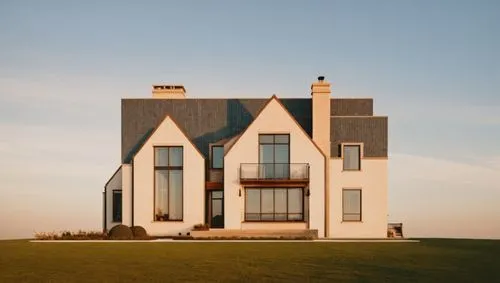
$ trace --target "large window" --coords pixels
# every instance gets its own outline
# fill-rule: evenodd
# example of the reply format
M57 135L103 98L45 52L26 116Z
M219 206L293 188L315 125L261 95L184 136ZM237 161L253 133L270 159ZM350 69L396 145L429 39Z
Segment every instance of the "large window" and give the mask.
M155 187L155 200L154 205L155 221L179 221L183 220L183 147L154 147L154 165Z
M361 221L362 202L361 201L361 189L343 189L343 221Z
M359 145L343 145L343 170L355 171L359 171L361 169L360 166L361 146Z
M303 206L304 208L303 201L304 197L302 188L246 188L245 193L245 221L303 221L304 219Z
M261 178L285 179L289 177L290 167L289 169L290 164L289 147L290 139L288 134L261 134L259 137L259 161L260 165L259 172Z
M122 191L120 190L113 190L112 195L112 221L115 222L121 222L122 220Z
M211 159L212 157L211 168L214 169L222 169L223 167L224 151L224 147L222 146L212 146L212 150Z

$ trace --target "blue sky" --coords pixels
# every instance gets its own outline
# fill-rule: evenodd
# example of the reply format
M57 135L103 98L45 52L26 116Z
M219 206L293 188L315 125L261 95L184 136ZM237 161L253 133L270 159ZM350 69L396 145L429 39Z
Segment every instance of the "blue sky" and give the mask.
M308 97L310 84L321 74L332 83L333 97L374 97L376 114L390 116L390 159L389 220L403 221L409 236L467 237L500 238L500 52L500 1L147 1L0 1L0 176L0 238L31 236L32 232L68 229L101 229L101 192L104 184L120 163L120 97L149 97L151 84L160 82L185 84L189 97L268 97L275 93L280 97Z

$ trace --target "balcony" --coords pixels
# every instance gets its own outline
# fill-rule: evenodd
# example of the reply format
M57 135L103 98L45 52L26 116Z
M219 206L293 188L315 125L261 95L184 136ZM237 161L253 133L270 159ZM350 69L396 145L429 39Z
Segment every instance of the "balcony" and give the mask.
M242 163L240 166L240 184L250 184L254 183L258 185L266 184L287 183L309 183L309 163Z

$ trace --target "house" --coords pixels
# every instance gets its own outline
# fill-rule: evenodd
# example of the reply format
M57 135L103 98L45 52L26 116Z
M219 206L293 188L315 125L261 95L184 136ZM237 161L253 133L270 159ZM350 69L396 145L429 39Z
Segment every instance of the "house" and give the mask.
M372 98L332 98L330 85L322 76L311 85L311 97L293 98L211 99L186 98L185 88L180 85L153 85L152 98L122 99L122 114L121 165L106 184L104 194L104 229L108 230L118 223L143 226L151 235L164 236L188 233L196 224L208 223L212 229L239 230L316 230L320 238L387 238L388 120L387 116L374 116Z

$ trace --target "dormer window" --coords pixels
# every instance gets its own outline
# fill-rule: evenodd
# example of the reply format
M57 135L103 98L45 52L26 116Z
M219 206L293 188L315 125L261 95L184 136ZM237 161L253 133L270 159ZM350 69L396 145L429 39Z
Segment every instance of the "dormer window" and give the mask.
M343 144L342 147L343 169L345 171L360 171L361 169L361 144Z

